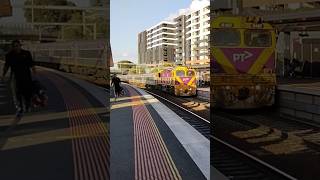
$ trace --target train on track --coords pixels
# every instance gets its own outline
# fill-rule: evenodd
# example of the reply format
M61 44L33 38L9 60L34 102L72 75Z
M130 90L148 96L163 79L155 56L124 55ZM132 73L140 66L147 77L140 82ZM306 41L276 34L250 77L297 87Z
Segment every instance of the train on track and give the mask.
M31 52L36 65L52 68L62 71L75 74L83 75L83 77L91 78L94 81L100 78L101 83L110 84L106 80L110 75L108 62L111 51L109 43L104 39L97 40L88 40L68 41L58 42L40 43L36 43L24 44L23 47Z
M225 16L218 16L212 20L211 25L211 76L211 89L213 94L211 101L215 103L215 107L230 109L248 109L274 105L275 95L276 80L275 67L276 31L270 24L262 22L261 18L255 17Z
M155 72L141 75L122 75L121 78L122 80L138 86L143 88L152 89L158 89L169 93L178 96L195 96L197 91L196 78L196 73L194 69L183 66L177 65L179 66L167 67L162 67L156 70Z

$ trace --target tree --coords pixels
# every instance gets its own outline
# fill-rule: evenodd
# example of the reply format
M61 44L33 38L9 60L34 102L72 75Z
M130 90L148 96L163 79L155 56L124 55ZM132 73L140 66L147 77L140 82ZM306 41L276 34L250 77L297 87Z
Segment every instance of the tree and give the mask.
M158 73L161 69L157 67L151 69L151 73Z
M132 74L143 74L147 71L144 70L146 69L140 66L134 65L136 66L131 67L131 69L129 69L129 73Z
M123 61L119 61L118 64L118 68L125 68L129 69L135 66L136 65L132 62L127 60L121 60Z

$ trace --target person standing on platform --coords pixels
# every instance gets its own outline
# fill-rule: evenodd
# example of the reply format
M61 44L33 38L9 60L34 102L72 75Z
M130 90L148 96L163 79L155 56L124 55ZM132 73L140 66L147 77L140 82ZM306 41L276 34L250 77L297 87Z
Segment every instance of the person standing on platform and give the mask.
M17 116L22 116L23 112L31 112L32 83L32 77L31 70L36 75L36 70L34 64L31 53L28 51L21 48L21 44L19 40L13 40L12 43L12 50L7 53L5 59L5 63L2 78L3 80L10 67L11 71L11 75L10 77L11 83L11 87L13 92L14 100L16 104L17 112Z
M119 80L121 79L117 77L115 73L114 76L113 76L111 85L112 85L114 86L115 98L119 97L121 95L122 89L120 85L121 80Z

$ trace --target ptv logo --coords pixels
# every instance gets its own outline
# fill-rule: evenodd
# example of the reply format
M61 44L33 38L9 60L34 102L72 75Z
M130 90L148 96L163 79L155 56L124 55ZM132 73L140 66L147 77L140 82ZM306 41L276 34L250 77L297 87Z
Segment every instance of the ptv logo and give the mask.
M183 77L182 80L184 83L185 84L186 84L192 79L189 77Z
M253 54L247 51L243 51L245 52L234 54L233 55L233 61L236 62L240 62L238 61L242 62L253 56Z

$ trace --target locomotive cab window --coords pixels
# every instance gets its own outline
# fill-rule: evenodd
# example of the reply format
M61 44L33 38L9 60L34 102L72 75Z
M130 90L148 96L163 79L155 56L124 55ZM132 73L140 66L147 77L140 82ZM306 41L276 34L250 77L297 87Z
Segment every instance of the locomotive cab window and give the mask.
M213 35L212 39L215 46L237 46L239 45L241 40L240 35L240 31L236 29L215 29L212 34Z
M272 44L271 34L270 31L264 30L246 30L244 34L245 44L250 47L270 47Z
M195 75L194 72L195 71L189 70L187 75L190 76L194 76Z
M176 72L176 76L181 77L185 76L185 71L181 70L177 70Z

